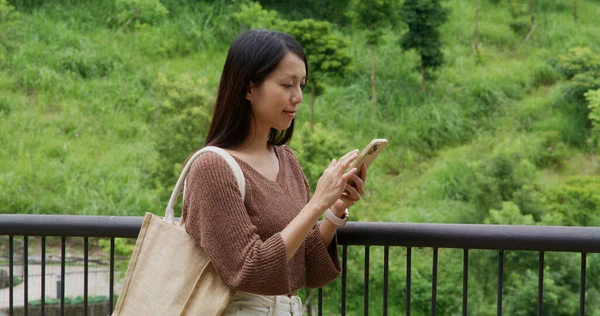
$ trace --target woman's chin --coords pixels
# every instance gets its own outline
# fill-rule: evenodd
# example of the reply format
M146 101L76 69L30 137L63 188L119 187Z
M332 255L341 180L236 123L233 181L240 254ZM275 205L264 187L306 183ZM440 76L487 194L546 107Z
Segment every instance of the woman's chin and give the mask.
M288 129L291 125L291 122L293 121L288 122L290 123L284 124L279 124L278 126L274 126L272 127L278 131L284 131Z

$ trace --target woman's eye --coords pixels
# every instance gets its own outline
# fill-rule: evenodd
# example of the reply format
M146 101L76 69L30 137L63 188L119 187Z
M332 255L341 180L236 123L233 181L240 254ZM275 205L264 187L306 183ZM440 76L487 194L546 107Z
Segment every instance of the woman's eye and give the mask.
M300 86L301 90L305 90L304 89L306 85L307 84L301 84Z
M294 86L291 84L284 84L283 86L286 88L291 88Z

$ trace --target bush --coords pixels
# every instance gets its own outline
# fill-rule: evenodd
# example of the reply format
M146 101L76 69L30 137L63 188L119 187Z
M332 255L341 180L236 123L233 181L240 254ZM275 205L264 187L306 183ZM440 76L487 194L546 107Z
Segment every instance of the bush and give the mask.
M586 102L584 96L587 91L592 90L600 89L600 71L593 72L589 71L591 72L586 72L577 74L571 79L567 87L566 93L567 97L580 103Z
M247 2L241 3L239 11L232 14L234 18L240 25L241 29L245 30L261 28L270 29L277 29L281 22L276 11L264 9L259 2Z
M511 201L507 202L503 202L500 210L491 209L488 218L483 222L486 224L492 224L515 225L531 225L535 224L535 222L532 215L528 214L526 215L522 214L520 208L514 202Z
M117 27L127 27L131 28L136 27L141 27L144 25L152 25L158 22L167 16L169 12L167 8L158 0L116 0L117 15L115 21Z
M549 216L560 219L558 225L577 226L600 226L600 178L592 176L582 176L578 177L572 177L567 180L557 188L549 192L548 196L550 212Z
M555 61L557 67L561 74L568 79L571 79L578 74L589 72L596 72L600 71L600 55L593 53L589 47L582 47L581 46L570 48L567 54L558 55L558 60Z
M157 189L161 200L167 200L170 195L170 191L175 184L182 168L182 164L187 157L202 146L208 132L210 116L210 102L212 98L205 90L206 82L204 78L194 79L190 74L183 74L173 78L159 72L155 85L157 101L154 108L154 117L151 123L154 128L153 138L159 158L151 164L152 182Z
M59 53L59 57L58 66L60 70L72 72L85 79L96 77L103 77L108 75L111 71L119 66L122 62L121 57L118 55L109 54L95 48L86 51L79 49L69 48Z
M596 90L591 90L585 93L586 100L588 101L588 108L589 112L588 117L592 125L592 141L596 146L600 138L600 89ZM1 109L1 101L0 103L0 111Z
M343 137L332 130L328 130L320 124L315 124L313 133L310 130L310 125L308 121L303 124L295 127L294 136L290 146L295 152L310 185L312 191L314 191L317 182L323 172L329 165L332 159L337 159L346 153L347 146L344 142Z
M532 82L533 87L546 86L552 85L557 82L560 78L560 73L556 69L556 68L551 66L547 64L543 64L533 70L532 78L533 84Z
M64 297L64 301L66 305L74 305L83 304L84 299L81 295L76 297ZM109 301L109 296L88 296L88 303L92 303L107 302ZM45 305L57 305L61 303L61 300L56 298L51 299L47 298L45 301ZM29 302L29 306L41 306L41 300L33 300ZM115 294L115 303L117 297Z

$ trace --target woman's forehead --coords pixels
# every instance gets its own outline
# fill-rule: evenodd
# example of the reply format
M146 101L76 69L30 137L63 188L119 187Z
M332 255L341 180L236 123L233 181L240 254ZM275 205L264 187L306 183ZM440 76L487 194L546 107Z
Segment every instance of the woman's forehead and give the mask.
M282 59L279 63L273 74L279 77L288 77L291 79L300 79L306 77L306 66L303 60L295 54L288 52Z

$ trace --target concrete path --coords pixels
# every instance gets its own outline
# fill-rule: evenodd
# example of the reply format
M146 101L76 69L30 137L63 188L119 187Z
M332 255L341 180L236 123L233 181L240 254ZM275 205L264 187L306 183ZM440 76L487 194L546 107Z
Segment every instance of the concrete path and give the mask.
M94 266L90 265L88 268L88 296L109 296L109 270L108 266ZM84 292L84 266L65 266L65 297L72 297L83 296ZM41 264L28 264L28 301L38 300L41 299ZM60 279L61 269L60 265L46 265L45 292L46 299L57 298L57 281ZM25 284L22 283L13 288L14 301L13 302L14 306L24 306ZM0 289L0 310L9 306L9 288ZM23 266L14 266L14 275L22 279L23 271ZM2 266L0 269L8 270L8 266ZM115 294L118 294L118 286L115 286Z

